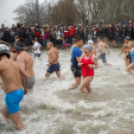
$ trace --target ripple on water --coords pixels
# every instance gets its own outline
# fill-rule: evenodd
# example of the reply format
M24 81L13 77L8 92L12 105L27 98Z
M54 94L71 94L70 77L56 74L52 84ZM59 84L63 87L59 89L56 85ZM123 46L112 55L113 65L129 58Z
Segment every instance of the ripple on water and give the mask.
M62 74L66 79L66 81L62 81L57 79L56 75L54 73L46 82L44 78L47 67L47 52L44 52L42 55L43 62L35 59L34 67L36 78L36 84L34 88L34 92L32 95L26 96L20 105L21 111L22 119L26 126L26 129L20 132L15 129L10 121L7 122L0 113L0 134L57 134L120 134L134 134L134 110L133 87L134 87L133 80L134 76L128 75L125 71L125 66L123 56L121 58L117 59L118 50L115 49L108 58L108 60L113 66L111 67L105 66L99 61L100 67L95 70L95 78L92 83L93 92L88 95L82 95L78 89L68 91L69 86L74 82L73 76L70 70L70 63L69 61L70 57L70 53L61 50L60 53L61 70ZM1 102L0 109L1 110L4 103L4 93L0 89L0 98Z

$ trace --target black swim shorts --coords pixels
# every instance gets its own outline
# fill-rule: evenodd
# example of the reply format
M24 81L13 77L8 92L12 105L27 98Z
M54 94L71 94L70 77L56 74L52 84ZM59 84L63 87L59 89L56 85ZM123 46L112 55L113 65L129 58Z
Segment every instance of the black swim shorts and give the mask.
M81 77L81 70L78 70L72 67L71 68L72 72L75 78Z

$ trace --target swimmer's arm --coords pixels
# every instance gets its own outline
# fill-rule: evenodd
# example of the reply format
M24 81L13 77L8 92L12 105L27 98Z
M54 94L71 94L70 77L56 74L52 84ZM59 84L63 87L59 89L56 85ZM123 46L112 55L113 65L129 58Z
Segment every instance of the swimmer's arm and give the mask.
M77 62L80 63L81 61L81 57L76 57Z
M80 57L80 62L79 61L78 66L80 66L80 68L83 64L82 62L81 64L81 60L83 56Z
M124 51L125 53L125 48L123 47L121 51L118 56L119 57Z
M21 76L25 77L24 78L24 90L25 94L27 94L27 90L28 82L28 78L29 78L24 71L20 68L19 68Z

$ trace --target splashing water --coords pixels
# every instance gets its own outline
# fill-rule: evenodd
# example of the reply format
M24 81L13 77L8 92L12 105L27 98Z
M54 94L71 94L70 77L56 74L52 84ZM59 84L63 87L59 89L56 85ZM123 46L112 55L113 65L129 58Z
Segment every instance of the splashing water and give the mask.
M44 81L45 74L47 67L47 52L44 52L42 55L43 62L35 59L34 68L36 76L36 84L34 88L34 94L25 96L23 101L20 104L22 120L26 126L26 129L20 132L15 129L13 124L9 121L7 121L0 113L0 134L87 134L133 134L134 130L134 109L133 86L134 88L133 80L133 76L126 73L125 68L125 63L122 56L121 58L117 58L119 51L118 49L111 50L111 55L107 57L109 62L113 65L112 67L104 66L100 60L99 63L99 68L95 70L95 78L92 85L93 92L87 95L82 95L79 89L68 91L69 86L74 82L73 76L70 70L70 55L69 51L60 51L60 57L61 69L62 75L67 79L64 81L58 80L55 74L51 75L50 79ZM0 111L4 105L4 100L5 94L1 89L0 92L0 98L1 102Z

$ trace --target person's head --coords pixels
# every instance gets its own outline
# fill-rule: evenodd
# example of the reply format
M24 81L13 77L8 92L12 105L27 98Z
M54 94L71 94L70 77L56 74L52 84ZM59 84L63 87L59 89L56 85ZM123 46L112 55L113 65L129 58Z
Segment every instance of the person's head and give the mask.
M50 42L47 44L47 48L50 50L52 47L53 49L53 44L54 43Z
M78 47L82 47L83 45L83 39L81 38L76 38L76 46Z
M21 51L25 51L26 49L25 42L23 38L20 38L14 45L15 52L17 52L17 53Z
M0 44L0 61L3 56L7 56L8 59L10 59L10 50L8 46L4 44Z
M19 40L19 36L17 35L14 36L15 41Z
M125 43L128 44L131 40L131 38L127 36L125 39Z
M101 36L100 38L99 36L97 39L98 42L101 42L102 40Z
M90 45L94 45L94 44L93 40L88 40L88 44Z
M92 46L87 44L88 45L84 45L82 51L83 51L85 55L87 55L91 54L93 50Z
M32 39L32 43L34 43L38 40L34 37L32 37L31 41Z

